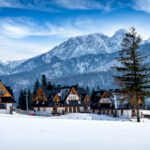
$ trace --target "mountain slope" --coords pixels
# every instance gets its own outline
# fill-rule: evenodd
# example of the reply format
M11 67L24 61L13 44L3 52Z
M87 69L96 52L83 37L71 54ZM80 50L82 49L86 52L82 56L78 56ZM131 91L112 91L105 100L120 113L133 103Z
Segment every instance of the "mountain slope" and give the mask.
M127 31L121 29L116 32L111 38L107 36L99 33L82 36L71 38L61 44L50 51L46 53L30 59L17 62L10 62L7 64L0 63L0 78L14 89L16 95L18 95L18 91L22 88L32 88L34 83L37 78L41 78L42 74L46 74L49 79L57 84L62 84L69 85L78 83L83 86L89 85L90 88L95 87L99 84L101 88L112 88L117 86L114 85L112 76L116 74L110 67L117 63L115 59L118 54L118 52L121 48L121 42L124 36ZM150 55L150 44L145 42L140 48L146 55ZM149 62L150 61L149 57L145 61Z

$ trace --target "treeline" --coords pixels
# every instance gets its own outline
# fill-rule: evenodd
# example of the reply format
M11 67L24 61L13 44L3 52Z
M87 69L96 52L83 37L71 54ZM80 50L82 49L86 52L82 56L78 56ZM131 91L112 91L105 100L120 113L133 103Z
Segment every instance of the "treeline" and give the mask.
M60 85L56 85L47 80L47 78L45 74L44 75L43 73L42 78L40 83L39 79L37 79L34 85L33 90L27 89L29 90L25 90L21 89L20 92L18 100L18 108L24 110L28 110L26 109L32 110L31 104L35 97L37 92L41 85L42 86L47 86L50 90L58 87L58 88L62 86ZM95 89L93 87L92 91L89 87L89 86L84 87L86 88L81 87L79 88L83 88L90 97L92 95L94 91L99 90L100 90L100 86L96 86L98 87ZM74 85L78 88L79 86L78 84ZM67 87L69 85L63 85Z
M45 73L44 75L43 73L42 78L40 83L39 79L37 79L34 85L34 86L33 90L27 89L29 90L25 90L21 89L20 92L18 100L18 108L23 110L27 110L27 108L30 110L32 110L31 104L34 99L37 92L41 85L43 86L47 86L51 87L56 85L52 84L49 80L47 83L47 79Z

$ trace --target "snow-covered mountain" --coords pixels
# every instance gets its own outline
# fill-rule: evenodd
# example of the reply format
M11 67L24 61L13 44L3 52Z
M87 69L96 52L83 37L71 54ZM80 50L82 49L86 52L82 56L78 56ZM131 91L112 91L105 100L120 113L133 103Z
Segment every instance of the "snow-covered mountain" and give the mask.
M119 29L112 37L109 37L103 34L99 33L92 34L83 36L79 36L71 38L53 49L44 55L45 61L46 59L48 63L49 62L49 58L56 56L62 59L68 59L73 57L77 57L88 54L97 54L106 53L110 53L118 51L121 47L120 46L122 39L127 31L123 29Z
M121 48L120 46L122 39L127 31L123 29L119 29L112 37L109 37L103 34L99 33L92 34L83 36L79 36L71 38L61 44L48 52L44 54L27 60L7 62L6 64L3 64L3 68L4 67L6 72L4 73L8 74L21 73L19 72L29 71L37 67L47 63L50 63L52 57L56 56L61 59L64 60L70 59L74 57L78 57L83 56L89 54L95 54L93 55L99 54L112 53L117 51ZM3 70L3 69L0 68L0 70ZM3 74L4 71L2 71ZM1 75L1 71L0 72Z
M100 33L98 33L82 36L75 37L71 38L59 45L54 48L48 52L30 59L21 61L17 61L5 63L0 63L0 79L2 79L4 83L11 85L16 93L22 88L31 88L38 77L40 79L43 73L46 74L49 79L57 84L74 84L78 83L83 86L89 85L91 88L99 85L103 88L111 88L115 87L112 76L116 73L110 67L117 63L115 59L118 54L117 51L121 49L121 43L127 31L123 29L119 29L121 30L116 31L112 37L110 37ZM150 54L149 50L150 46L149 42L145 42L140 48L146 52L144 53Z

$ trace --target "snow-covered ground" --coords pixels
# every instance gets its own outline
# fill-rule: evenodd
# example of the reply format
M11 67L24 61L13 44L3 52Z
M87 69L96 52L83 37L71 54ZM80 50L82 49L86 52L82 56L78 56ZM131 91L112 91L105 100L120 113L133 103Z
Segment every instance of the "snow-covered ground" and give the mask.
M113 118L104 116L87 114L80 114L70 115L55 117L43 117L22 115L18 114L12 115L4 115L0 114L0 150L11 150L9 149L16 150L150 150L150 121L146 121L139 123L133 122L126 120L117 118L115 122Z

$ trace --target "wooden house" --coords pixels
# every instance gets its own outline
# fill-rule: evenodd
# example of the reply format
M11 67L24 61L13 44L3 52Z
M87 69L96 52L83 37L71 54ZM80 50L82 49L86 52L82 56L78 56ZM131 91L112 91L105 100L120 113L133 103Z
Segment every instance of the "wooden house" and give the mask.
M55 115L71 113L86 112L90 112L90 99L88 95L84 92L72 86L73 87L65 87L50 89L47 88L49 87L45 87L41 86L37 93L33 102L32 105L36 114L47 115Z
M114 105L110 99L106 91L105 90L101 90L99 91L95 91L92 95L91 99L92 103L91 108L93 113L104 114L106 113L104 112L110 110L114 109Z
M13 97L13 93L11 89L9 88L11 87L5 87L1 81L0 82L0 113L12 114L13 104L14 102L15 104L15 101Z
M91 98L92 103L91 108L93 113L109 115L116 117L132 118L136 117L136 112L134 100L134 96L132 99L130 103L129 102L128 100L122 102L122 95L117 91L112 91L112 93L109 93L103 90L99 91L94 92ZM143 104L141 99L139 97L140 115L142 118L142 112L144 109L144 104Z

